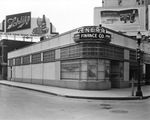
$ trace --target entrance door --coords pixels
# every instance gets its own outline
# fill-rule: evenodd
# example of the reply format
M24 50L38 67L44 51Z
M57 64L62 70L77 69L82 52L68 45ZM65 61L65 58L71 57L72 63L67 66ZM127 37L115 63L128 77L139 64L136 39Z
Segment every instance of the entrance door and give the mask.
M113 60L112 62L111 60L111 65L110 69L111 67L110 71L110 75L111 87L114 88L120 88L121 86L120 87L120 82L123 81L124 67L123 62Z
M145 78L147 78L145 80L146 84L150 84L150 64L146 64L146 74Z
M0 63L0 79L2 79L2 65Z
M116 88L117 84L117 81L119 81L119 61L111 61L111 65L110 69L111 67L110 72L110 76L111 86L112 88Z
M12 67L10 67L10 80L12 80Z

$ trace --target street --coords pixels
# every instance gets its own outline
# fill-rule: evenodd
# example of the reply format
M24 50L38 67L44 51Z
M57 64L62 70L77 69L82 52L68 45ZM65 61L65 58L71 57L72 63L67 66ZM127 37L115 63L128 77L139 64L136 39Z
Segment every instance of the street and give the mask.
M35 91L24 89L9 86L1 85L0 86L0 120L150 120L150 99L142 100L124 100L126 101L120 100L121 101L115 100L96 100L80 99L76 99L57 96L52 95Z

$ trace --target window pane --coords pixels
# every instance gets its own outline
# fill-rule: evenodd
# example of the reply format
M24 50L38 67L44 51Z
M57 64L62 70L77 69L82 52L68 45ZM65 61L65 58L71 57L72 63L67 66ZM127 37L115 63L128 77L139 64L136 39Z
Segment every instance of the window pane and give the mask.
M98 79L100 80L104 80L105 78L105 72L104 71L102 72L98 72Z
M55 60L55 51L53 50L49 50L51 51L47 51L43 53L43 61L46 62L52 61Z
M88 69L87 73L89 81L91 79L97 79L97 60L92 59L94 60L89 60L88 63Z
M15 59L15 65L21 65L21 57L19 57Z
M41 62L41 53L36 53L38 54L33 54L32 57L32 63L37 63Z
M23 59L23 64L29 64L30 62L30 55L26 55L28 56L24 56Z
M87 71L85 72L81 72L81 79L86 80L87 80Z
M61 64L61 78L64 79L78 79L79 80L80 65L79 60L71 60L69 61L63 61Z

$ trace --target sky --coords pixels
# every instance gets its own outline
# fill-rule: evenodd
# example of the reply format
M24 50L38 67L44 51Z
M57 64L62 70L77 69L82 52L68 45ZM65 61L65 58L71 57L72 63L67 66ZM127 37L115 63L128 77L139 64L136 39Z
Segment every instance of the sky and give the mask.
M56 32L63 33L76 28L83 26L88 26L93 25L94 20L94 7L101 7L102 5L102 0L0 0L0 22L5 19L6 16L9 15L27 12L31 12L31 17L37 18L40 17L42 18L43 14L44 15L51 20L49 21L55 26L56 30Z

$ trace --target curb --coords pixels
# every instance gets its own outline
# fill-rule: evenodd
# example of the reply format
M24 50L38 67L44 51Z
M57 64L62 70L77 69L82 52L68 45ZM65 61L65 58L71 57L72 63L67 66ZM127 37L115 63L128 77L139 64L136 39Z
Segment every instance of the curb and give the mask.
M35 89L31 88L24 87L20 86L13 85L2 83L0 83L1 84L8 86L10 86L24 89L31 90L44 93L57 96L69 98L84 99L99 100L142 100L150 98L150 96L146 96L140 97L136 96L130 97L90 97L82 96L78 96L64 95L51 92L40 90Z
M64 96L70 98L84 99L98 100L142 100L150 98L150 96L136 97L138 96L130 97L86 97L82 96L84 97L76 96Z

